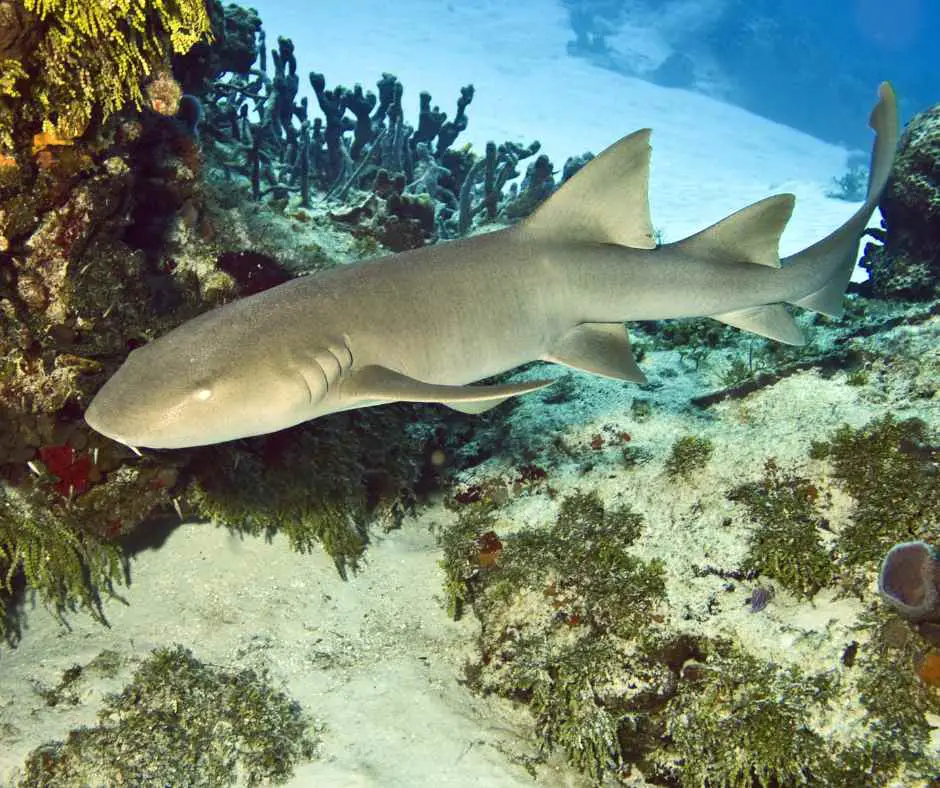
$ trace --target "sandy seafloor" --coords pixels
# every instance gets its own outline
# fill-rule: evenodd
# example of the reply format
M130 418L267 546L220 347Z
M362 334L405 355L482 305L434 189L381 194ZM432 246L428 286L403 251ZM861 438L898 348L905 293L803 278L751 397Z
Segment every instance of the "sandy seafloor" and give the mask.
M77 725L93 723L103 692L117 689L130 677L130 663L116 680L82 683L80 706L47 709L33 689L34 681L53 686L71 664L85 664L105 648L140 658L157 646L180 642L204 660L222 665L267 666L273 678L326 726L319 761L297 768L293 786L530 786L534 781L507 753L532 751L527 713L506 703L472 696L460 684L463 663L472 655L477 627L472 615L453 623L444 613L439 551L430 529L453 515L433 504L396 532L374 535L362 572L343 583L325 554L293 554L284 540L239 539L210 524L187 524L175 530L161 547L136 555L125 604L107 602L108 630L77 614L66 631L41 607L29 611L21 646L0 649L0 720L17 726L19 737L0 750L0 775L7 779L29 750ZM412 0L408 7L358 0L354 3L319 3L309 12L259 7L271 46L279 33L294 36L300 71L324 70L328 84L361 82L371 86L384 70L403 80L412 118L422 88L452 114L459 86L472 81L477 89L465 138L481 148L486 139L540 139L558 167L568 155L599 149L639 126L654 127L651 196L653 223L672 241L770 193L791 190L798 195L796 212L782 244L784 254L806 246L837 227L857 206L824 197L845 166L847 151L708 98L608 73L564 54L568 36L560 3L445 3ZM830 601L823 592L810 606L780 594L762 616L747 614L743 585L719 617L701 615L721 581L690 576L690 567L718 554L726 566L743 552L747 522L717 530L727 488L756 477L767 455L798 463L802 473L814 476L805 454L811 439L823 438L844 421L858 426L892 408L900 416L912 415L903 387L872 392L806 371L740 401L697 412L687 407L688 398L710 387L669 354L653 354L644 368L663 388L646 394L658 415L639 425L630 419L630 402L641 393L629 384L578 376L579 394L565 406L547 406L537 394L526 398L510 419L514 443L551 430L571 446L588 446L591 435L605 428L630 430L634 443L652 451L657 460L626 474L602 462L585 477L574 463L555 472L551 482L560 492L595 487L606 501L626 501L646 517L647 529L637 550L666 561L670 614L703 634L734 633L752 652L807 667L832 662L860 608L853 600ZM669 483L661 461L677 436L703 433L715 442L715 454L706 471L688 483ZM548 521L556 503L537 495L517 499L502 512L506 526ZM540 770L539 785L579 785L582 781L557 760ZM936 404L920 402L918 414L937 424ZM501 471L497 457L474 471L481 476ZM847 502L834 490L833 519Z

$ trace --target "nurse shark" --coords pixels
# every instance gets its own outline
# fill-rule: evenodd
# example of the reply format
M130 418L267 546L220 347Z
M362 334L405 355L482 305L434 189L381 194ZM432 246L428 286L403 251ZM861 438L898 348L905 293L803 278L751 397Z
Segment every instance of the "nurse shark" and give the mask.
M84 415L90 427L130 447L185 448L269 433L330 413L400 401L438 403L475 414L552 383L548 380L482 385L472 383L539 359L599 375L640 383L646 380L634 357L624 322L705 316L786 344L801 345L804 340L785 303L837 317L856 261L859 240L876 207L891 170L900 128L894 90L883 82L870 122L875 135L866 201L842 226L810 247L781 260L777 248L796 199L789 193L766 198L681 241L656 246L649 210L650 129L639 130L613 144L575 174L527 219L509 228L305 276L204 313L134 351L95 396Z

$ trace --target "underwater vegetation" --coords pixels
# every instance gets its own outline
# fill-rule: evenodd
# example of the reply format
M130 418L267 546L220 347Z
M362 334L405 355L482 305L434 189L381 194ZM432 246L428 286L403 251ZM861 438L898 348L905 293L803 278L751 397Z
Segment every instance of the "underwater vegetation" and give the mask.
M135 785L160 784L197 786L258 785L282 784L292 776L295 764L316 757L320 729L298 704L273 686L267 674L249 669L231 670L201 662L186 648L175 646L155 650L137 667L130 682L121 691L106 697L97 725L74 729L64 741L49 742L33 750L15 781L16 786ZM68 701L84 670L101 668L101 657L92 666L71 668L58 687L45 692L47 705ZM110 663L120 658L113 654L107 658Z
M680 477L687 478L708 461L713 451L712 443L708 439L695 436L684 436L674 443L664 465L667 475L671 477Z
M28 481L16 487L0 486L0 604L0 637L14 643L22 633L16 608L7 605L10 598L25 585L65 624L65 612L81 609L106 624L101 607L102 596L115 595L115 586L127 582L126 557L114 538L122 531L121 515L141 521L153 510L169 503L167 490L175 481L174 471L143 464L135 468L125 468L115 471L109 484L97 486L75 499L65 498L56 488L55 477Z
M843 561L850 566L871 568L896 544L914 539L932 540L940 524L940 486L937 482L938 445L935 433L920 419L898 420L889 414L858 429L843 426L827 441L813 443L810 456L828 459L834 477L855 500L856 505L849 521L838 536L837 547Z
M936 552L921 542L896 542L936 531L936 449L923 422L887 416L856 428L844 426L811 447L808 463L827 457L825 483L786 469L768 457L761 476L726 493L754 523L740 563L723 577L761 580L749 604L753 615L763 615L769 582L796 599L811 599L824 590L857 596L866 606L839 658L813 666L756 654L732 638L705 634L679 620L669 606L669 581L660 562L632 554L645 529L644 518L625 505L608 506L590 489L561 497L554 522L506 529L500 510L531 488L505 485L498 476L459 490L451 503L459 519L440 533L448 612L456 617L471 611L482 623L478 655L465 666L470 688L528 707L541 754L521 758L535 775L548 752L557 749L598 784L640 771L649 784L672 786L883 785L935 777L940 761L929 747L930 720L940 707L940 630L926 618L939 622ZM832 524L824 517L828 485L844 486L854 501L844 521ZM709 454L687 435L671 447L665 461L685 454L694 470ZM882 605L859 580L872 577L881 562ZM896 600L902 598L920 606L915 616ZM908 494L911 500L899 513L897 497ZM851 725L835 723L849 714Z
M85 134L93 120L100 124L129 104L141 109L144 103L143 81L166 66L171 53L184 53L209 34L209 18L203 0L155 0L75 3L71 0L3 0L0 9L0 154L11 157L25 133L36 134L33 147L66 143Z
M340 414L317 420L316 424L238 443L238 447L208 447L197 452L191 466L195 482L189 487L185 502L196 514L240 533L270 536L278 532L285 533L294 549L305 553L319 546L331 556L341 576L346 577L347 569L356 570L367 543L369 522L381 522L385 528L395 528L414 501L414 489L424 468L423 447L432 428L402 407Z
M750 516L759 526L750 533L747 555L742 567L746 572L773 578L783 587L798 596L812 597L817 591L831 583L835 573L833 557L820 538L822 519L815 506L820 491L808 480L784 473L772 458L765 463L764 475L760 480L739 486L728 493L728 499L745 504Z

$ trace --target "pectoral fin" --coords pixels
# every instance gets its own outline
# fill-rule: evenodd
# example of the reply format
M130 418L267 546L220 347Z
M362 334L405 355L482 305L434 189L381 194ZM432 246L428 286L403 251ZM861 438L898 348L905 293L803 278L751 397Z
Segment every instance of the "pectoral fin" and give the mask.
M441 403L464 413L479 413L495 407L510 397L531 392L552 384L553 380L541 380L509 384L473 386L462 386L431 384L415 379L381 366L373 365L360 370L344 383L344 395L366 400Z
M641 383L647 383L646 377L637 365L625 327L620 323L583 323L568 332L543 356L542 360L558 363L583 371L612 378Z

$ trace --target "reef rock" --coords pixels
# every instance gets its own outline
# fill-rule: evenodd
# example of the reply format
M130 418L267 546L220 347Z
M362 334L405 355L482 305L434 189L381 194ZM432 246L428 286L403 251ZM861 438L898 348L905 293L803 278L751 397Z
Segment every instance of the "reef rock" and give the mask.
M914 117L904 131L892 175L880 204L887 230L883 247L869 245L862 263L869 273L873 295L880 297L931 299L937 297L940 280L940 103Z

